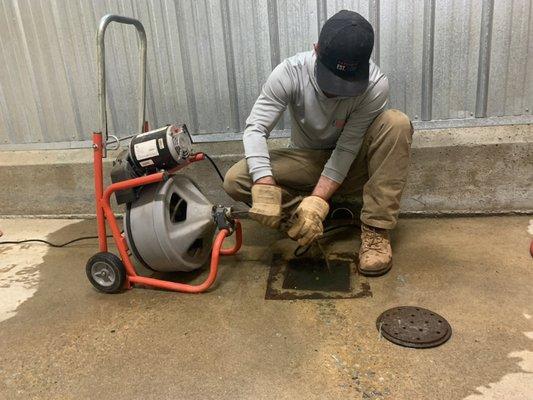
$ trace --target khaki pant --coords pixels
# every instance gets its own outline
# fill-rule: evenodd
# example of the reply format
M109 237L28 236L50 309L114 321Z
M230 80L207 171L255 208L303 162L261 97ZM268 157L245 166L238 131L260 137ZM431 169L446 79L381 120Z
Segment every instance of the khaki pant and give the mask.
M346 178L331 200L333 204L340 199L348 198L362 203L361 222L377 228L390 229L394 228L397 222L401 197L406 181L413 130L411 122L405 114L397 110L387 110L377 116L366 132L362 146L348 173ZM320 178L323 168L330 156L332 150L286 149L270 150L270 155L273 177L283 190L283 202L287 202L299 195L309 195ZM232 166L225 176L224 189L234 200L250 202L252 183L245 158Z

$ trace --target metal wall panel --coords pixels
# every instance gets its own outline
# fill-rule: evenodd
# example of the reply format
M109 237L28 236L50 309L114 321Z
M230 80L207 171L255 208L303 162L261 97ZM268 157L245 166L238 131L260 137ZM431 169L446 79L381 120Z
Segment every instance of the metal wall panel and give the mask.
M408 1L382 0L381 4L380 23L380 67L388 75L390 88L390 106L402 110L414 118L419 118L421 112L422 78L422 51L423 37L424 1Z
M376 45L373 57L389 77L391 88L390 105L403 110L416 120L471 119L476 110L486 110L487 116L530 116L533 102L533 8L531 0L184 0L2 0L0 7L0 145L68 143L89 140L90 132L99 129L98 120L95 37L98 21L104 14L115 13L139 18L145 26L148 42L147 115L153 127L180 120L186 122L195 134L234 133L243 131L246 118L263 84L273 67L282 60L298 52L310 50L318 38L320 28L327 18L342 8L358 11L373 23L376 33ZM109 131L127 135L135 130L137 89L136 35L133 28L112 24L107 37ZM485 103L479 87L485 66L488 90ZM277 129L289 128L287 115ZM488 57L479 57L482 49L487 50ZM479 59L490 60L484 65L479 64ZM482 14L488 18L482 28ZM480 34L484 28L489 40Z
M340 10L345 9L355 11L361 14L365 18L369 19L369 0L329 0L325 2L327 6L327 19L333 15Z
M228 5L228 16L226 21L230 34L226 47L234 53L227 56L228 63L233 65L234 74L231 76L236 94L230 98L237 111L230 132L238 132L244 129L245 121L261 89L262 85L272 70L271 49L271 44L269 32L269 11L267 1L231 0L224 0Z
M499 1L495 0L492 32L492 39L488 107L488 114L494 116L531 114L533 103L533 6L531 1L525 0L517 0Z
M448 2L436 1L433 84L432 113L432 119L463 118L468 118L474 115L476 100L476 84L478 68L477 66L479 50L481 11L481 3L477 0L455 0Z
M312 44L317 41L318 34L317 1L313 0L304 0L300 1L288 0L277 0L277 23L279 31L280 54L281 60L291 56L299 52L312 50Z

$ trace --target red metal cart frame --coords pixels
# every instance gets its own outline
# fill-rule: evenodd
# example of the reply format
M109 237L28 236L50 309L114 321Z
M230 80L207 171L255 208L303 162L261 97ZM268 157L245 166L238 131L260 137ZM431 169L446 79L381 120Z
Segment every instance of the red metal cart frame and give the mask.
M205 159L202 153L192 155L187 163L172 171L163 171L148 175L111 184L104 189L103 176L103 159L107 156L106 148L108 136L107 121L105 69L105 31L110 22L116 22L135 26L138 34L140 54L140 64L139 69L140 81L139 132L148 131L148 125L145 120L146 66L146 49L147 45L145 32L141 22L135 19L114 15L106 15L101 19L97 36L97 56L98 60L101 131L92 133L93 153L94 181L98 238L100 252L108 252L106 220L126 271L126 288L130 288L135 284L143 285L166 290L190 293L198 293L206 291L214 282L217 276L220 255L233 255L240 249L242 242L242 229L239 221L235 219L235 231L236 235L234 247L227 249L222 248L224 240L233 233L226 229L221 229L215 237L212 249L209 273L206 279L202 283L195 285L185 284L142 276L138 275L130 257L127 241L120 229L110 203L111 195L117 191L160 182L170 178L171 174L193 162ZM114 136L118 148L119 140Z

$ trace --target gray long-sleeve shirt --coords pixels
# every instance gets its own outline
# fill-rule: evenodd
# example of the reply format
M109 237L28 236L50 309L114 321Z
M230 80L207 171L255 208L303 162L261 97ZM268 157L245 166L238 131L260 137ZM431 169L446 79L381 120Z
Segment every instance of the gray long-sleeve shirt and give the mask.
M371 61L368 87L364 93L356 97L345 97L327 98L317 85L314 73L316 54L312 51L297 54L283 61L272 72L263 87L260 95L255 103L247 120L243 138L246 159L253 181L265 176L272 175L269 154L266 139L288 106L291 116L291 147L307 149L332 149L332 153L321 174L340 184L344 180L361 146L365 132L375 117L385 109L388 99L388 80L375 64Z

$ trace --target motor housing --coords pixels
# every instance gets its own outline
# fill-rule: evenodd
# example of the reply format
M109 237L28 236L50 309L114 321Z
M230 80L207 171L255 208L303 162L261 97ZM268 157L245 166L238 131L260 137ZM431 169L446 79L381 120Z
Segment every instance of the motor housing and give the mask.
M186 125L173 124L137 135L132 138L127 150L122 151L113 162L113 166L111 172L111 181L115 183L153 173L159 170L171 170L187 162L192 152L192 141ZM138 198L139 188L132 188L115 192L117 204L125 204L133 202Z
M147 174L155 172L162 169L169 170L174 168L186 162L192 151L192 143L190 135L185 124L181 125L174 124L165 127L149 131L138 135L132 138L129 145L129 158L138 175Z
M113 165L110 174L112 183L115 183L139 177L137 170L136 172L129 158L129 153L127 150L123 150L118 154L117 158L113 161ZM139 188L130 188L114 192L115 194L117 204L124 204L136 201Z

